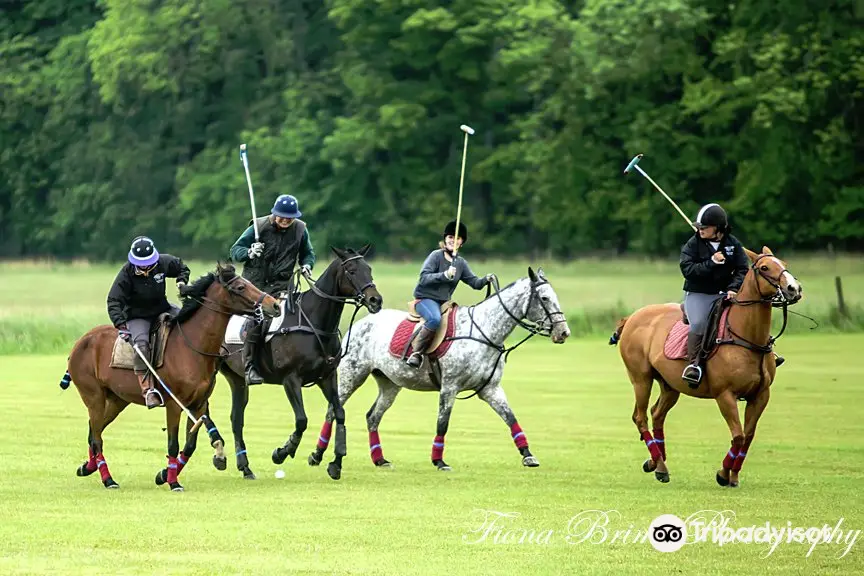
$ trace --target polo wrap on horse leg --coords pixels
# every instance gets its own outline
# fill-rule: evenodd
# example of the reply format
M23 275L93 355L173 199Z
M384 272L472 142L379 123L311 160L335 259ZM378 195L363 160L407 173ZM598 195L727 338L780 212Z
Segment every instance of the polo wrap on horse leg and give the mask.
M731 470L735 462L739 456L739 447L733 442L723 461L722 466L724 470Z
M663 460L662 456L661 451L656 440L654 439L649 431L646 430L642 432L642 440L645 442L651 456L651 459L655 462L659 462Z
M383 453L380 440L379 434L377 430L375 431L370 431L369 435L370 455L373 463L377 462L383 459Z
M329 444L332 432L333 422L325 420L321 430L317 444L317 448L322 451L326 450Z
M665 438L664 430L661 428L655 428L653 431L653 435L655 442L658 446L664 463L666 461Z
M739 472L743 465L743 463L752 441L752 438L745 441L744 445L738 453L732 465L731 470L735 472ZM724 462L724 469L725 467L725 460Z
M433 442L432 452L431 457L433 461L439 460L443 460L444 446L444 436L440 435L437 435Z
M334 449L334 454L338 457L345 456L347 453L346 428L344 424L336 424L336 431Z
M524 433L518 423L514 423L510 428L512 438L515 444L518 449L526 448L528 446L528 442L526 437Z

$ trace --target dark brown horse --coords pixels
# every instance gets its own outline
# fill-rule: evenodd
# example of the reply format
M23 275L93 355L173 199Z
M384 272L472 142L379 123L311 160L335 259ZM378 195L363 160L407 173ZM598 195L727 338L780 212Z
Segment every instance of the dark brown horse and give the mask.
M165 347L164 363L158 370L160 377L182 403L199 419L208 409L208 400L215 382L214 373L225 331L231 314L254 313L259 307L264 314L272 317L279 314L278 302L235 273L234 267L219 265L215 272L211 272L183 290L184 304L177 316L168 321L171 327ZM118 336L117 328L103 324L91 330L77 341L69 357L67 372L60 386L66 388L72 379L89 413L89 458L77 471L77 476L88 476L98 469L105 488L120 487L112 478L104 457L102 435L105 428L131 403L145 405L134 371L111 367L112 351ZM179 491L183 489L176 478L195 450L198 429L188 420L184 450L178 454L181 407L165 393L168 442L168 471L157 474L157 484L168 482L172 490ZM217 453L214 463L220 455L224 442L213 424L208 422L208 434ZM225 468L225 457L221 453L221 467Z
M796 303L802 296L802 286L786 269L785 263L775 257L766 246L760 255L744 249L752 264L728 312L729 339L723 341L704 365L705 374L698 388L692 390L681 377L686 361L667 359L663 347L674 324L683 318L680 304L648 305L621 321L609 344L620 343L620 353L634 388L635 406L632 419L649 450L651 458L642 465L645 472L653 471L660 482L669 482L663 427L666 415L677 402L681 393L698 398L715 400L730 430L732 438L731 446L715 479L722 486L737 487L739 473L754 437L757 423L769 400L770 390L775 374L775 359L771 351L774 339L770 335L772 306L785 306ZM654 379L660 384L660 395L651 410L653 434L648 429L647 411ZM737 403L739 399L746 400L745 423L742 430Z
M328 467L328 473L335 481L341 477L342 459L346 450L346 434L343 409L339 399L336 369L341 361L339 325L345 303L354 303L355 311L364 305L372 315L381 310L383 299L373 281L371 268L364 258L370 247L366 245L358 251L332 249L336 257L308 290L302 293L294 305L295 311L286 313L279 331L266 343L259 348L258 366L265 383L282 385L294 412L296 425L287 442L273 451L271 458L275 464L282 464L288 456L293 458L308 424L301 389L307 383L317 383L335 415L336 423L335 459ZM248 402L249 390L244 378L244 367L239 345L226 345L228 357L219 369L229 383L232 393L231 423L235 442L237 467L247 479L256 479L249 465L243 433L245 408Z

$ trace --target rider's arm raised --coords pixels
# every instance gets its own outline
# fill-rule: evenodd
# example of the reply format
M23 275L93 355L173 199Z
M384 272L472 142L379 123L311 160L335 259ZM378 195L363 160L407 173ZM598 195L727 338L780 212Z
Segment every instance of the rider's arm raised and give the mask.
M422 267L418 285L426 287L448 282L444 272L438 272L440 259L442 258L442 251L436 250L429 254Z
M686 279L692 278L697 279L710 278L712 274L712 267L717 265L709 259L701 261L698 255L698 246L694 236L682 248L680 260L680 268L683 275Z
M248 258L248 251L255 239L254 230L253 226L250 225L241 235L230 249L229 252L229 258L236 262L245 262Z

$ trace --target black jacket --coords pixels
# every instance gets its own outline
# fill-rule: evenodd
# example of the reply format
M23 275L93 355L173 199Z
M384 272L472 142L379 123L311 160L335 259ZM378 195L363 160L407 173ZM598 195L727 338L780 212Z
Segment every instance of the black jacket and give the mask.
M108 315L114 326L118 327L131 319L142 318L153 319L159 315L170 310L170 305L166 297L165 278L174 278L185 283L189 282L190 270L180 259L169 254L161 254L157 263L147 276L136 274L136 267L130 263L126 263L118 273L107 297Z
M680 262L680 269L685 279L683 291L710 294L717 294L731 290L738 291L750 267L749 260L740 242L733 236L728 234L723 237L717 250L707 241L694 234L682 248ZM712 255L718 251L722 252L725 257L725 262L721 264L714 263L711 259Z

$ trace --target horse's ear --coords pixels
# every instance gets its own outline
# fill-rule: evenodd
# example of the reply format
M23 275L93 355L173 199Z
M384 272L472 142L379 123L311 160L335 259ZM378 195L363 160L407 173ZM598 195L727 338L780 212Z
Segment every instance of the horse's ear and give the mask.
M330 247L334 254L342 260L346 259L345 258L344 252L336 248L331 245Z
M750 259L751 263L756 263L754 262L758 259L759 255L753 252L746 248L744 248L744 250L749 259Z
M545 274L542 268L542 266L540 267L538 267L537 273L538 277L545 280L546 278Z
M371 248L371 243L368 243L362 247L358 252L361 255L365 257Z
M763 246L762 250L762 254L769 255L773 256L773 252L767 246Z
M528 267L528 272L529 278L531 282L537 282L538 280L537 276L531 266Z

